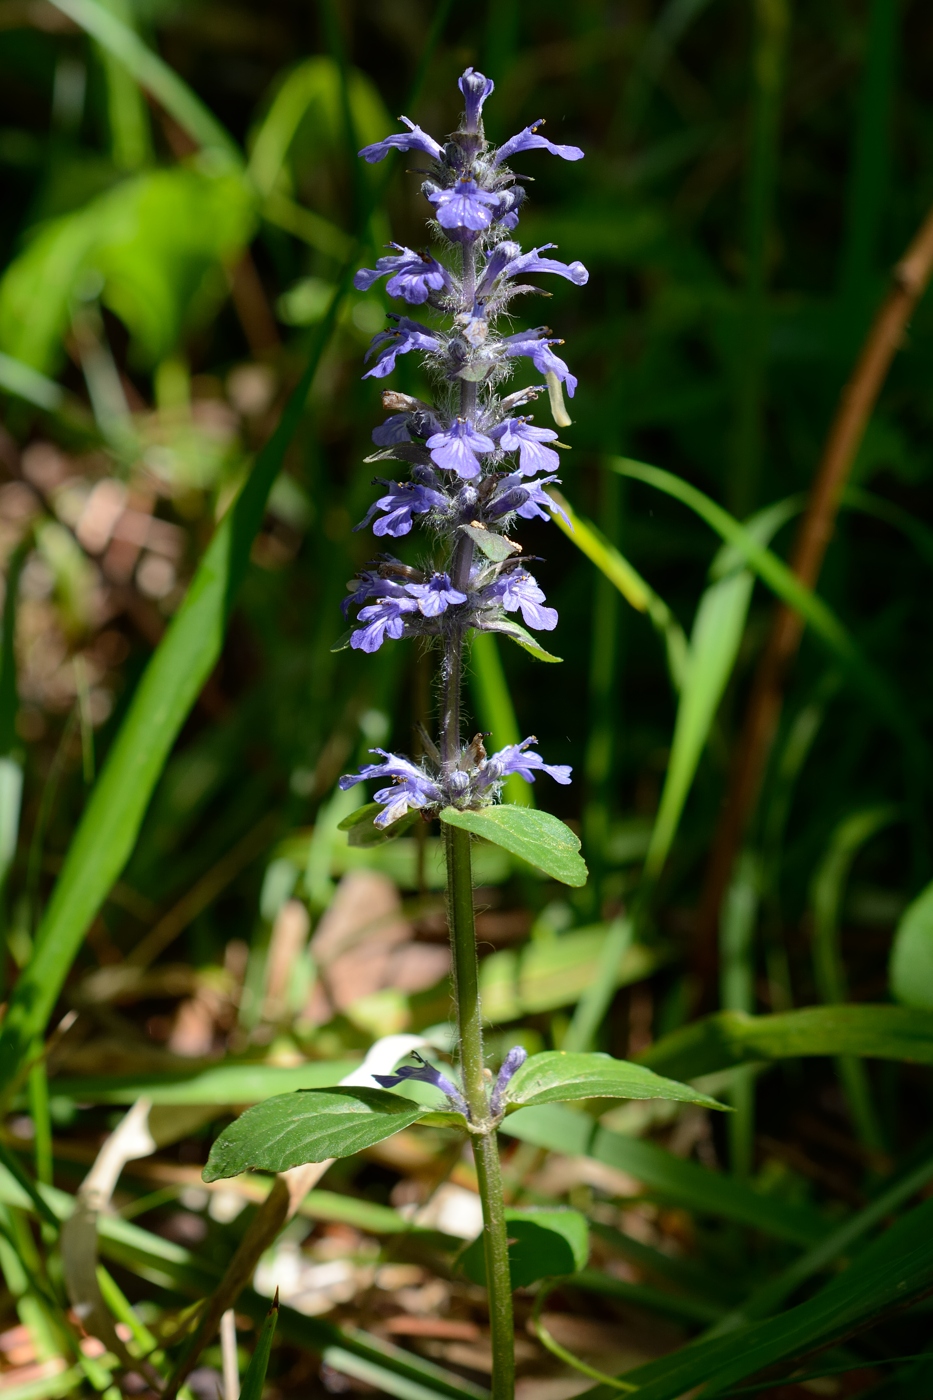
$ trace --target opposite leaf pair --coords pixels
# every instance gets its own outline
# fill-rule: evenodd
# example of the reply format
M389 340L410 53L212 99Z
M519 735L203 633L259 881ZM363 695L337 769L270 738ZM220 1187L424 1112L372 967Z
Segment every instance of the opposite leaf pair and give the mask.
M247 1111L216 1139L203 1175L207 1182L234 1176L248 1170L284 1171L300 1165L353 1155L416 1123L462 1129L467 1127L462 1112L435 1110L390 1091L360 1087L337 1087L279 1095ZM601 1054L568 1054L551 1050L529 1057L513 1074L503 1095L505 1112L551 1103L600 1097L623 1099L667 1099L720 1110L724 1106L690 1086L657 1075L644 1067Z

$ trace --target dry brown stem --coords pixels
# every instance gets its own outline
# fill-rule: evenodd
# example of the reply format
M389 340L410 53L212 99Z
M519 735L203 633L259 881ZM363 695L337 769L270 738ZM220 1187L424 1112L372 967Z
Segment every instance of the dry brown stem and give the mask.
M840 499L876 402L896 352L903 342L908 322L933 273L933 209L894 270L891 287L872 324L852 374L842 392L801 523L790 562L794 574L810 589L815 587L835 525ZM798 612L780 603L755 675L728 789L712 847L697 920L697 962L704 986L709 987L715 974L719 912L737 854L755 808L782 707L785 680L802 638L803 620Z

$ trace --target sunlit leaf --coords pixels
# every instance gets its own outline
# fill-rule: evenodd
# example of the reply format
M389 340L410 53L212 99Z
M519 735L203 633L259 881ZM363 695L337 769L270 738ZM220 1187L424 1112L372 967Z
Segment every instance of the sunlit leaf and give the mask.
M430 1111L412 1101L380 1089L342 1087L279 1095L245 1112L215 1140L203 1175L206 1182L234 1176L248 1170L283 1171L298 1165L353 1155L423 1118Z
M579 887L586 883L588 869L579 853L580 841L566 825L550 814L533 809L506 804L477 811L460 811L449 807L440 812L441 821L480 836L522 858L564 884Z
M662 1099L698 1104L708 1108L723 1109L723 1105L688 1085L661 1077L639 1065L613 1058L607 1054L550 1051L531 1056L518 1070L508 1085L507 1098L511 1104L525 1106L598 1097L625 1099Z

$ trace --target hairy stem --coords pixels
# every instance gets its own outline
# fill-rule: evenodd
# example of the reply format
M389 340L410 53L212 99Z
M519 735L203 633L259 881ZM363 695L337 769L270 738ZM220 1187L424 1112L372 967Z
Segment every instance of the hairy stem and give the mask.
M475 938L470 843L469 832L444 826L448 883L448 916L453 955L455 992L459 1030L461 1076L474 1130L472 1141L484 1222L484 1249L493 1359L492 1400L512 1400L514 1392L514 1327L506 1225L497 1136L489 1127L489 1112L484 1065L478 967Z

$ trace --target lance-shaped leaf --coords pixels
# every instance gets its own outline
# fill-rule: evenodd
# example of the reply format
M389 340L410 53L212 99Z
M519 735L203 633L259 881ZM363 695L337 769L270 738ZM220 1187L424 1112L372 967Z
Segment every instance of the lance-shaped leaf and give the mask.
M518 1069L508 1085L506 1096L508 1103L517 1106L530 1106L555 1102L604 1097L623 1099L661 1099L697 1104L709 1108L724 1109L724 1105L686 1084L662 1077L641 1066L600 1053L568 1053L549 1051L532 1056Z
M512 805L488 807L481 811L461 811L449 807L440 812L440 819L449 825L459 827L498 845L535 866L562 883L581 888L586 882L588 870L580 854L580 841L568 827L553 815L534 809Z
M512 1288L526 1287L543 1278L563 1277L577 1272L586 1266L589 1253L589 1234L587 1219L577 1210L532 1207L528 1209L507 1208L505 1212L509 1242L509 1259ZM486 1280L483 1238L482 1234L460 1254L459 1266L471 1281L485 1286Z
M202 1176L208 1182L237 1175L251 1169L279 1172L300 1165L353 1155L428 1116L455 1124L463 1121L455 1114L435 1115L431 1110L404 1097L383 1090L360 1087L341 1087L279 1095L245 1112L216 1139Z
M533 635L518 623L507 619L502 619L484 624L484 630L501 633L510 639L535 658L544 662L555 663L561 662L563 659L550 653L537 642Z

